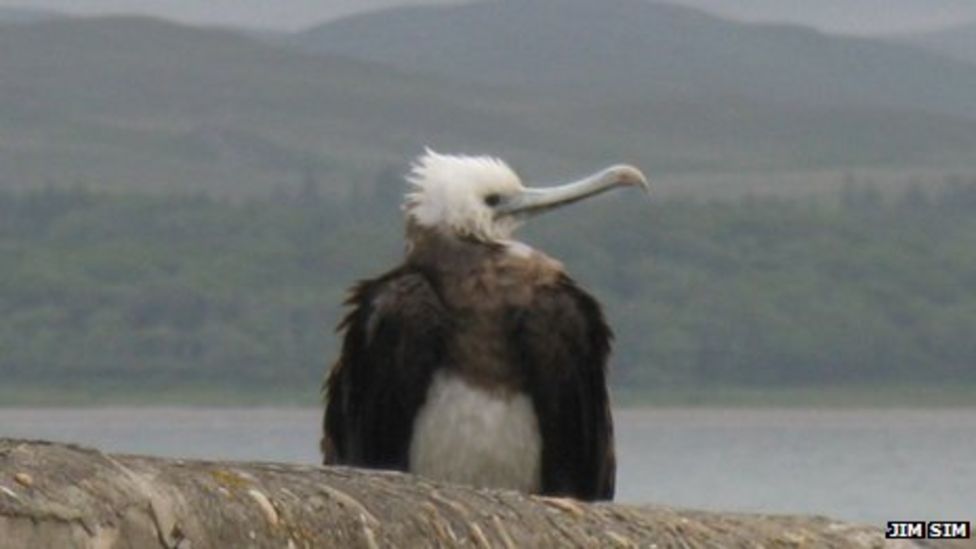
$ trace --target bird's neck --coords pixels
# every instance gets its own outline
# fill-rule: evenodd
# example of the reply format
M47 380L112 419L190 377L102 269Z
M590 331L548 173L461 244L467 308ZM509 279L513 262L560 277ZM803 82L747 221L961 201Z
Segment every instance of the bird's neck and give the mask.
M428 274L438 288L447 305L461 309L492 309L528 304L538 288L555 282L563 273L562 264L544 254L516 241L484 242L425 227L416 227L408 232L408 248L406 263Z
M425 271L441 275L452 276L470 271L480 265L491 261L504 251L504 246L498 243L481 241L470 237L462 236L437 228L426 227L412 223L407 226L407 245L406 262Z

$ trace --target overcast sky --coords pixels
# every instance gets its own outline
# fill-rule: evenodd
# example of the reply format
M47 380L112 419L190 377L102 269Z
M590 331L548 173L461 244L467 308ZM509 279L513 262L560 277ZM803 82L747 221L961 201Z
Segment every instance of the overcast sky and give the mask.
M791 22L813 26L828 31L863 34L925 30L976 21L976 0L675 0L671 3L691 5L729 17L743 20ZM309 27L326 20L355 12L405 4L457 3L465 0L108 0L0 0L0 5L46 9L74 13L136 13L157 15L189 22L222 24L290 30Z

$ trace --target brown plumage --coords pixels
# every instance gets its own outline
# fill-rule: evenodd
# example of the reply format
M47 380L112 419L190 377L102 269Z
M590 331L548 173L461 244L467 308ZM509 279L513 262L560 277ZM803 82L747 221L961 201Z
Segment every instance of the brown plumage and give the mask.
M327 403L321 443L325 463L410 471L451 481L587 499L612 499L615 469L612 422L606 385L606 367L612 336L597 302L568 276L560 263L523 245L491 234L497 227L470 230L425 219L408 208L408 252L402 265L383 275L355 285L346 304L352 308L339 327L344 339L341 354L323 386ZM633 172L602 172L600 190L632 182ZM464 185L464 170L447 170L459 179L448 184ZM424 193L417 200L431 199L431 190L418 183ZM511 196L525 188L504 188ZM426 185L439 183L427 172Z

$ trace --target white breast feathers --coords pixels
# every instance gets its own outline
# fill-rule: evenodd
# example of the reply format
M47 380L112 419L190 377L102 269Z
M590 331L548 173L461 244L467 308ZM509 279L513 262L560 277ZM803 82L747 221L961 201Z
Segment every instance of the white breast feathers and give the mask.
M450 372L438 372L434 377L426 401L415 421L410 450L410 472L430 478L480 487L503 488L535 493L540 489L541 440L537 419L530 399L526 394L509 395L493 394L471 385Z

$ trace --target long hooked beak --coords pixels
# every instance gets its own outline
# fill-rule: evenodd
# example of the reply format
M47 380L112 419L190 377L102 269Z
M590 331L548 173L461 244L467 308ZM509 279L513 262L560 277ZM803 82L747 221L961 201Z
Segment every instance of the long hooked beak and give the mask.
M526 217L572 203L621 187L641 187L645 192L649 192L649 185L645 176L637 168L627 165L616 165L574 182L558 186L541 188L526 188L519 194L508 199L497 207L498 214Z

